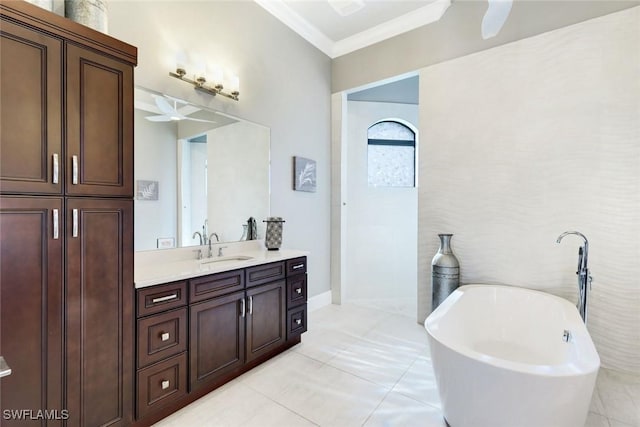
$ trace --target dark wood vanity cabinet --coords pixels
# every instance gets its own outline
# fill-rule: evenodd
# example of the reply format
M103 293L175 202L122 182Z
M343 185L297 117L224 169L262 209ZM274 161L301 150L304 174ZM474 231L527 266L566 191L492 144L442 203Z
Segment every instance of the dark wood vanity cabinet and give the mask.
M307 330L307 257L300 257L286 261L287 275L287 311L286 328L287 340L298 338L301 334Z
M188 330L188 321L186 280L143 289L137 292L137 357L137 382L137 418L141 418L187 394L188 386L187 365L188 367L187 352L189 339Z
M286 340L285 320L286 316L285 281L281 280L250 288L247 291L248 306L246 319L246 361L252 361L282 345Z
M194 390L209 384L241 367L245 362L245 325L246 311L243 314L243 304L246 310L245 293L241 291L190 305L190 388Z
M300 257L292 264L292 260L281 261L193 278L187 281L147 287L137 290L138 324L137 416L139 425L149 425L284 350L300 342L300 335L306 328L306 257ZM182 324L183 313L188 321L188 342L185 348L174 344L172 332ZM304 313L304 328L294 321L295 330L290 333L288 326L289 313ZM164 333L170 351L157 358L148 350L158 343L158 355L165 351L159 339ZM289 288L295 297L293 303L288 302ZM154 301L168 305L161 311ZM297 267L289 274L287 268L301 265L305 268ZM189 363L184 366L183 357Z
M43 421L41 425L92 426L125 426L133 423L134 391L133 184L133 71L137 55L137 48L25 2L0 0L0 174L0 262L2 273L0 284L0 353L12 369L12 375L0 379L0 410L55 410L69 419ZM2 419L3 427L21 423Z

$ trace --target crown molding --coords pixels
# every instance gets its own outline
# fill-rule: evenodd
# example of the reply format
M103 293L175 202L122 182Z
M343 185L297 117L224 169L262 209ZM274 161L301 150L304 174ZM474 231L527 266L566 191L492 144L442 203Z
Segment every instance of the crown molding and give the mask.
M451 0L436 0L428 5L383 23L344 39L334 43L332 50L332 58L338 57L393 37L431 23L436 22L440 19L451 5Z
M444 14L451 4L451 0L436 0L428 5L339 41L333 41L304 19L294 12L281 0L253 0L258 4L302 37L331 58L335 58L349 53L422 26L438 21Z
M299 35L329 56L333 48L334 42L307 21L294 12L281 0L253 0L260 6L290 28Z

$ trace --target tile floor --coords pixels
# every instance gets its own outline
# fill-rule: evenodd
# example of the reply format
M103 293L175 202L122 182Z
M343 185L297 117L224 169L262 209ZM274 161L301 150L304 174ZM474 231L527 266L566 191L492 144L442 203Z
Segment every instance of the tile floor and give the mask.
M236 379L158 423L157 427L212 426L273 426L284 427L307 426L406 426L445 427L429 355L426 331L414 321L415 308L407 310L400 304L384 305L377 301L369 304L362 303L324 307L309 314L309 331L303 335L302 343ZM601 369L586 427L640 427L640 378Z

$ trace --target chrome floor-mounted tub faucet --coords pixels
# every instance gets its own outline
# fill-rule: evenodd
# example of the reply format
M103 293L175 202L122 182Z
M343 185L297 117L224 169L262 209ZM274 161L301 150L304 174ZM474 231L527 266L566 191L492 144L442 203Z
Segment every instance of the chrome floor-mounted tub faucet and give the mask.
M584 240L584 244L579 247L578 256L578 265L576 273L578 277L579 298L577 305L578 310L584 322L587 323L587 294L591 287L592 277L589 272L588 265L588 240L582 233L575 231L568 231L563 233L557 238L556 243L560 243L564 237L571 234L579 236Z

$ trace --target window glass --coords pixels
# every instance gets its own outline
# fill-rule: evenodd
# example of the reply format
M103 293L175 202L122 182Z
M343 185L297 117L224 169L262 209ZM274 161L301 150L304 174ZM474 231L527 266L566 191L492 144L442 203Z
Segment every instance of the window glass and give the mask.
M383 187L415 187L415 133L408 127L401 123L393 121L383 121L375 124L368 129L368 186Z

